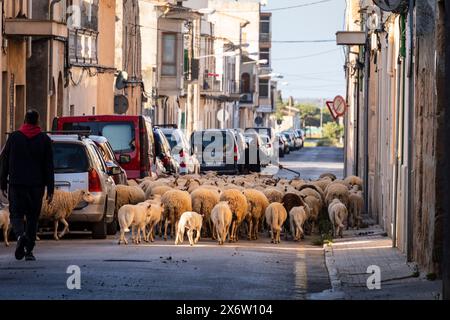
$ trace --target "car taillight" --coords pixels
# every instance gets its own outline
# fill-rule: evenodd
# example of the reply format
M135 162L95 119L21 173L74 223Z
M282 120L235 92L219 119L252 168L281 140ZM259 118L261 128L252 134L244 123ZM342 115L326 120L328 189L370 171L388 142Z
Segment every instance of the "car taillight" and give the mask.
M182 159L185 155L183 148L181 151L180 149L179 155Z
M102 192L102 189L100 177L98 173L95 169L93 169L93 168L89 170L89 192Z
M272 147L270 143L268 144L268 148L271 148Z
M238 161L238 149L236 145L234 147L234 161Z

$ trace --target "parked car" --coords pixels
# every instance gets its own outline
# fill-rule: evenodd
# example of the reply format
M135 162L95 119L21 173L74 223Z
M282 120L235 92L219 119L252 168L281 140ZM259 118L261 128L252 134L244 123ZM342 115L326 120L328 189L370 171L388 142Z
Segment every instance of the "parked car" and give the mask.
M267 157L268 155L269 159L273 159L275 152L274 151L275 145L272 141L269 136L264 134L260 134L260 137L263 144L267 152Z
M293 130L297 133L301 140L301 148L303 148L304 147L305 137L303 130L299 129L295 129L297 130Z
M288 142L286 138L283 134L279 133L276 134L276 135L279 139L279 156L281 157L285 157L283 156L290 153L289 145Z
M249 127L245 129L245 132L251 131L255 131L259 134L264 134L270 137L272 144L275 138L275 136L274 129L270 127Z
M248 167L248 163L246 160L246 155L248 152L249 145L246 143L246 139L243 133L243 129L232 129L233 133L235 134L238 148L239 158L238 164L239 170L240 173L244 173L247 171Z
M154 161L156 162L160 160L163 166L163 173L168 174L180 174L180 166L178 162L172 157L170 144L163 132L158 127L154 127L153 132L155 144L155 157Z
M293 130L289 130L284 132L284 133L288 133L293 141L294 146L294 150L298 150L301 149L302 143L302 141L299 135Z
M122 168L118 162L115 157L114 152L110 144L106 138L101 136L92 136L92 135L88 138L95 142L104 160L107 167L108 171L114 180L117 186L119 184L126 185L128 184L127 179L126 171Z
M105 239L107 234L115 234L117 230L117 219L115 215L116 187L115 183L102 156L101 152L98 148L95 142L88 138L77 135L49 135L53 143L53 155L55 175L55 189L72 192L80 189L89 191L95 199L95 202L87 205L79 204L67 220L76 224L81 224L84 228L89 227L92 231L92 237L96 239Z
M193 132L190 139L191 141L191 147L200 163L200 172L215 171L219 173L224 173L239 174L239 169L238 165L240 158L238 144L235 133L231 130L227 129L210 129L206 130L201 130Z
M200 173L200 165L198 160L192 152L190 144L183 131L174 127L161 127L160 129L168 140L171 150L172 156L179 165L180 169L180 174Z
M150 118L143 116L111 115L93 115L91 116L61 117L53 119L53 131L90 131L91 135L103 136L107 138L111 145L114 151L116 160L126 172L128 179L135 179L150 176L156 171L154 160L154 141L152 125Z
M258 134L254 132L246 132L245 135L246 142L248 146L245 156L246 162L246 166L249 171L257 172L261 172L261 167L266 166L269 162L268 153L267 155L267 150L264 143Z
M287 141L287 143L289 147L289 151L293 151L296 150L295 142L295 138L294 137L291 133L287 132L282 132L283 135Z

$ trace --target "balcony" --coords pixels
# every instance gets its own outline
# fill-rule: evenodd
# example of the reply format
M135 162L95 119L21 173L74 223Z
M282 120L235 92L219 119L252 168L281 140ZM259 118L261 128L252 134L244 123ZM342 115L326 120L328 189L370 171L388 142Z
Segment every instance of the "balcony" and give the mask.
M218 93L222 91L222 85L221 81L218 80L213 77L208 77L203 80L202 91L209 92L216 92Z
M5 34L8 36L51 36L55 37L68 38L68 29L66 24L54 21L45 20L29 19L5 19Z
M271 33L260 33L260 41L263 42L271 42Z

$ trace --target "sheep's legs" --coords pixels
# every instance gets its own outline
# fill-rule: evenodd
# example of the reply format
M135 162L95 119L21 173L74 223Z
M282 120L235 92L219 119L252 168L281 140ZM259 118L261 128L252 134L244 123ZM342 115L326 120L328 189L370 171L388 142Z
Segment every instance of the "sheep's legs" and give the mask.
M236 221L233 221L231 225L231 230L229 238L229 242L233 242L234 240L234 233L236 226Z
M197 231L196 237L194 241L195 244L197 244L200 238L201 230L201 225L200 227Z
M63 231L59 234L59 238L62 238L68 231L69 233L69 225L67 221L63 218L59 220L61 221L60 222L64 225L64 227Z
M58 220L55 220L54 223L54 238L55 240L59 240L57 232L58 231L58 227L59 223Z
M193 246L194 242L193 235L194 230L193 229L189 229L187 233L188 233L188 237L190 245Z
M167 241L167 230L169 222L167 217L165 220L164 235L164 240Z
M252 219L250 219L247 221L248 233L248 240L252 240L252 227L253 229Z
M9 226L7 224L6 226L4 226L3 232L5 244L6 248L7 247L9 246L8 237Z

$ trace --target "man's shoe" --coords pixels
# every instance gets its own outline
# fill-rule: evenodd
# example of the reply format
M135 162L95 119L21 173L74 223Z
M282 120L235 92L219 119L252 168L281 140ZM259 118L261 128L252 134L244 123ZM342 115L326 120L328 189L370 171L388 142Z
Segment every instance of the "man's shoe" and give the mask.
M17 260L21 260L24 258L25 254L25 245L26 239L24 236L20 236L17 241L17 243L15 253L15 257Z
M34 253L30 252L28 254L28 251L25 255L25 260L28 261L35 261L36 259L33 254Z

